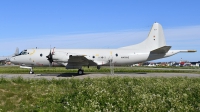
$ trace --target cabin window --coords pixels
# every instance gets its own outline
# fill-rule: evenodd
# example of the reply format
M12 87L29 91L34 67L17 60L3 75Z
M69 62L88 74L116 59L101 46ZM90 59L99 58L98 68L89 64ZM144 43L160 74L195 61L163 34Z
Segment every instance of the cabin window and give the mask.
M44 55L41 53L40 56L41 57Z
M23 50L25 51L23 51L18 55L27 55L27 50Z
M118 56L117 52L116 54L116 58Z

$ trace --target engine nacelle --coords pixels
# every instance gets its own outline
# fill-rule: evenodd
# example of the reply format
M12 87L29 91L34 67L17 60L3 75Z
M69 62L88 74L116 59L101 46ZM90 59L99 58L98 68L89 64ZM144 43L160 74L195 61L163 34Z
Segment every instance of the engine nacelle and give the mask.
M56 62L62 62L67 63L69 58L69 54L65 52L54 52L53 55L53 61Z

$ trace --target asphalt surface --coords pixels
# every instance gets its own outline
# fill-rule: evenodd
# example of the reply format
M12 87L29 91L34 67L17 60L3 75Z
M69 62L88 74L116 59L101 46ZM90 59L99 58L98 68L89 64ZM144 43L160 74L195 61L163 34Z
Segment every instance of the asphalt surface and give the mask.
M83 75L77 75L77 73L66 73L64 74L0 74L0 77L8 79L14 78L21 77L25 79L49 79L47 80L56 79L65 79L76 78L80 79L89 78L93 78L110 77L181 77L196 78L200 78L200 74L184 73L115 73L114 75L108 74L110 73L105 74L91 73L86 73Z

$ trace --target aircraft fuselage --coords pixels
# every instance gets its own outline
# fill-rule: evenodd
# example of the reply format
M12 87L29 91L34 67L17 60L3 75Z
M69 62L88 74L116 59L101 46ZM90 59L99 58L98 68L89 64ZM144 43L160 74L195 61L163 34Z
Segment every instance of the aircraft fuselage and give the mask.
M99 65L108 65L110 60L112 59L112 62L116 65L124 65L136 63L141 62L143 62L147 60L149 56L149 52L143 53L145 52L134 52L133 50L129 50L111 49L55 49L53 50L55 51L51 50L54 55L53 56L57 54L62 54L62 58L63 56L64 60L54 60L55 63L68 63L69 56L72 55L80 55L78 54L84 55L87 59L95 62ZM21 64L37 66L49 66L49 61L48 61L46 56L49 55L50 50L48 49L28 49L27 52L27 54L19 55L21 56L14 56L16 57L12 58L12 62L16 64ZM86 64L85 66L87 66ZM21 63L22 62L24 63Z

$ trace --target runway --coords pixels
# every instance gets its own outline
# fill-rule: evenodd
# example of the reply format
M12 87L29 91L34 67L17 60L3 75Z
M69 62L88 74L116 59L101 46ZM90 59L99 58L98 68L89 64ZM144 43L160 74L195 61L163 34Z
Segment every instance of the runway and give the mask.
M77 79L92 78L110 77L168 77L166 78L175 77L181 77L196 78L200 78L200 74L184 73L116 73L113 75L112 75L108 73L103 74L102 72L102 74L98 73L86 73L83 75L77 75L77 73L67 73L63 74L0 74L0 77L3 78L10 79L14 78L21 77L25 79L49 79L47 80L56 79L69 79L73 78Z

